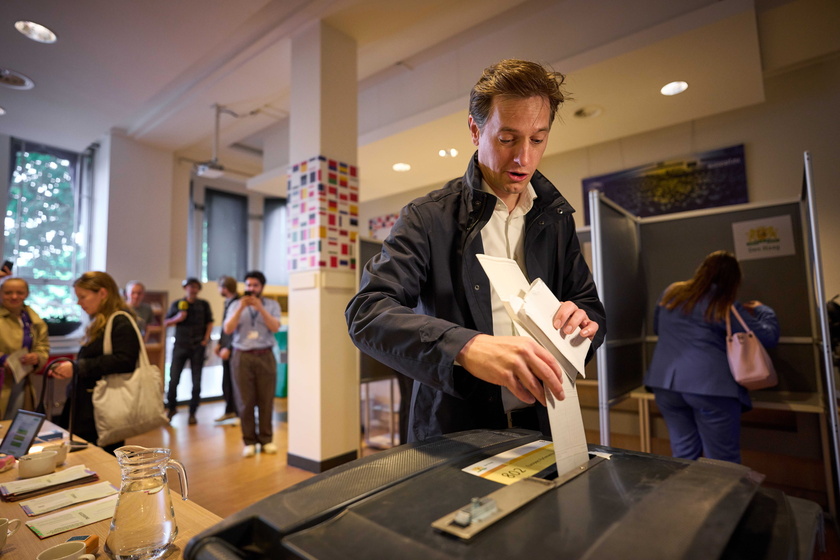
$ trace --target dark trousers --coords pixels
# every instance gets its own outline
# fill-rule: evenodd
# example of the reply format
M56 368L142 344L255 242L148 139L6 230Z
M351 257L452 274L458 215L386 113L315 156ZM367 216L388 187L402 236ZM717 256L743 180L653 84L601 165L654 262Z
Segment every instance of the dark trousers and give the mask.
M258 352L247 352L234 349L231 361L235 393L239 410L244 445L265 444L273 442L273 417L277 372L275 357L272 351ZM254 410L258 413L258 428Z
M229 359L227 360L222 360L223 373L222 386L223 397L226 405L225 408L225 414L232 413L238 415L238 411L234 392L232 374L232 367Z
M696 460L701 454L708 458L740 463L740 420L742 408L739 398L729 397L719 397L677 392L664 389L654 388L655 400L668 428L673 457Z
M167 400L169 410L174 411L177 404L177 387L180 381L182 371L187 361L190 362L192 382L192 392L189 406L190 414L195 414L200 402L201 379L206 347L200 344L190 347L183 347L176 344L173 348L173 354L170 367L170 379Z

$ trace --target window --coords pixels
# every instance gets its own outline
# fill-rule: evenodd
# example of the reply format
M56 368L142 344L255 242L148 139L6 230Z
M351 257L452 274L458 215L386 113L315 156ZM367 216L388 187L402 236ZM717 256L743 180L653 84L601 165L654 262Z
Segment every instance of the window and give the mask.
M264 202L264 224L262 245L263 251L262 260L268 284L280 285L284 286L288 285L288 256L287 213L286 198L266 198Z
M72 285L76 277L85 269L86 259L85 244L81 232L88 229L82 227L81 196L81 179L91 168L92 156L73 153L12 138L11 147L12 175L9 187L4 233L4 256L14 263L13 274L25 278L30 284L30 295L27 301L43 318L62 317L78 320L80 315Z
M198 276L204 281L214 281L224 274L242 282L247 271L253 269L262 270L266 276L269 285L288 285L287 249L286 202L284 198L252 192L229 181L212 183L194 178L191 184L192 207L190 213L188 254L194 255L187 265L188 275Z
M208 188L205 192L205 218L203 223L202 266L202 276L204 281L215 280L224 274L240 280L245 277L247 263L247 247L248 221L247 208L248 200L245 196Z

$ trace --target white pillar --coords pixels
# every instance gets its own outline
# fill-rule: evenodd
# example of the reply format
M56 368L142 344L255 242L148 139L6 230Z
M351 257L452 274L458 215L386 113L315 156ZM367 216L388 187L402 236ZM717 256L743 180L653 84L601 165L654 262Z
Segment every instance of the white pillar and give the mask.
M289 211L289 362L288 417L289 427L288 464L314 472L320 472L357 458L360 437L359 388L355 349L349 338L343 312L355 289L353 252L358 229L357 118L357 94L356 45L353 39L321 22L301 31L292 41L292 86L290 128Z

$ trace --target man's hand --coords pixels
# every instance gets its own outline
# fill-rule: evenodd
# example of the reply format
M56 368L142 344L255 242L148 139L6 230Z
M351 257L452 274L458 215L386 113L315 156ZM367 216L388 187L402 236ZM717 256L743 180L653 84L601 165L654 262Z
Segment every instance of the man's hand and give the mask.
M600 326L589 319L585 311L581 309L572 301L566 301L561 303L560 307L555 315L553 324L556 329L561 330L565 334L571 334L578 326L581 328L580 335L592 341Z
M495 336L480 334L471 339L457 356L458 363L474 376L490 383L506 387L519 399L527 403L533 403L535 399L545 406L544 386L548 388L557 400L563 400L565 396L562 384L563 373L559 364L549 352L533 340L520 336Z
M180 311L170 318L165 320L165 326L175 325L183 321L187 318L187 311Z
M240 297L242 307L252 307L258 310L262 309L262 303L261 298L251 295L249 295Z

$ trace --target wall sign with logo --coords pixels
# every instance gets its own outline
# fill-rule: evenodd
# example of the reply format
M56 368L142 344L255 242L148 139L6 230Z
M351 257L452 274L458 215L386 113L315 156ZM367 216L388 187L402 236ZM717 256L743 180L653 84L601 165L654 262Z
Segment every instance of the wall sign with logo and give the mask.
M792 224L790 215L785 215L732 223L733 238L736 257L739 261L777 257L795 254Z

